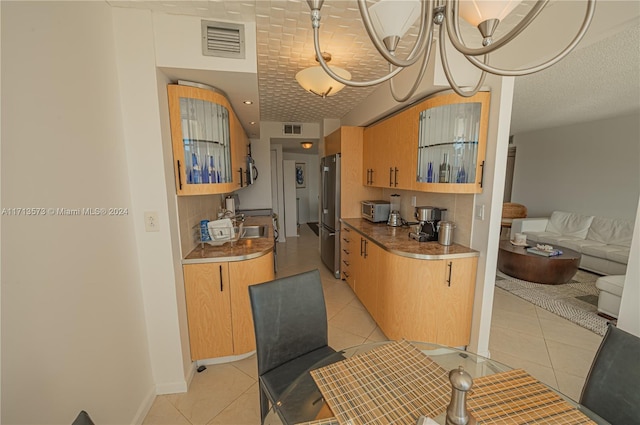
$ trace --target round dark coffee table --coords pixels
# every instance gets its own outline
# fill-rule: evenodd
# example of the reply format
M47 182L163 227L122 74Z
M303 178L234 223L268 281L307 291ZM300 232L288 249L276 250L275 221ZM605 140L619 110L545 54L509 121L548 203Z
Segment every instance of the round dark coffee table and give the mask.
M567 248L556 246L554 247L563 251L563 255L549 257L528 253L525 247L515 246L508 240L501 240L499 245L498 262L498 270L510 276L526 281L544 284L560 284L567 283L577 272L581 256L579 252Z

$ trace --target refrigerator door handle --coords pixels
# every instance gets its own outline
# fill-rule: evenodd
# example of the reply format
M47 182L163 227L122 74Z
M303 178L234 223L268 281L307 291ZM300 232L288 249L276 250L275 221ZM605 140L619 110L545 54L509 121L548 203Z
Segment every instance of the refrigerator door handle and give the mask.
M322 201L323 211L322 209L323 214L328 214L329 210L325 208L327 204L327 195L326 180L326 176L329 171L329 167L323 165L322 169L323 173L322 174L322 192L323 196Z

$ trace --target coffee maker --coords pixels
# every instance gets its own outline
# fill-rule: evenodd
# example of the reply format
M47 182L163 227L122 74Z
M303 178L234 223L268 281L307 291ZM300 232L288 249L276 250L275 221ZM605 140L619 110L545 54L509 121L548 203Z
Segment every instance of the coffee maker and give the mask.
M415 216L419 223L419 232L414 239L421 241L438 241L438 234L439 222L444 219L444 214L447 210L445 208L441 208L429 206L421 206L419 207L415 207Z

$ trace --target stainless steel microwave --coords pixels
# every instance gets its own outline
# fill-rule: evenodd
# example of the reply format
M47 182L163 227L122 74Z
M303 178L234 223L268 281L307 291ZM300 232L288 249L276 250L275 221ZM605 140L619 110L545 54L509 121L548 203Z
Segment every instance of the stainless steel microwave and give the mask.
M361 216L366 219L372 222L386 222L388 219L390 211L390 202L381 200L370 200L366 201L361 201Z

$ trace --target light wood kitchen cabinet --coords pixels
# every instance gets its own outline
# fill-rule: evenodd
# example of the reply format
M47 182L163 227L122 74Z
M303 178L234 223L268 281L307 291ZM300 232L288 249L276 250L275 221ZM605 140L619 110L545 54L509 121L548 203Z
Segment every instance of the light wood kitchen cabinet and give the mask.
M248 286L269 281L274 279L273 262L273 252L254 259L230 262L215 262L195 264L185 264L183 268L190 343L192 360L220 357L242 354L255 349L254 331L248 293Z
M476 257L440 260L421 260L395 255L384 251L385 259L381 262L386 266L379 272L380 282L378 286L379 308L378 324L386 336L391 339L404 339L430 342L457 347L469 344L477 261Z
M426 100L414 106L415 118L419 123L418 136L414 145L415 157L413 189L428 192L451 193L482 193L482 188L487 136L490 92L481 92L469 98L463 98L455 94L440 95Z
M239 354L255 350L254 324L253 323L249 297L248 286L273 280L275 277L273 267L273 254L271 253L252 260L238 261L229 263L229 276L232 283L231 288L231 312L233 333L234 353Z
M169 108L174 161L175 182L178 195L194 195L228 193L241 187L239 168L246 169L246 155L247 137L229 102L223 94L214 90L182 85L170 84L168 88Z
M362 303L373 318L377 320L379 316L379 295L378 291L379 281L378 273L379 267L379 263L383 255L383 250L374 243L368 239L361 236L359 238L359 255L354 257L355 294Z
M192 360L233 355L233 340L231 318L231 308L228 263L205 263L207 264L187 265L183 266L190 343Z
M365 139L363 157L363 176L364 184L368 186L402 189L411 189L415 178L415 161L418 130L417 110L410 108L365 129Z
M324 156L340 153L341 157L341 175L340 186L341 218L345 218L360 217L361 213L360 201L368 199L375 199L380 197L381 193L380 189L362 186L360 178L360 173L363 167L363 135L364 129L360 127L343 126L338 129L325 138L325 145Z
M249 141L244 130L239 121L233 113L230 118L232 132L232 159L234 180L236 189L248 186L249 184L249 179L247 165L247 161Z

